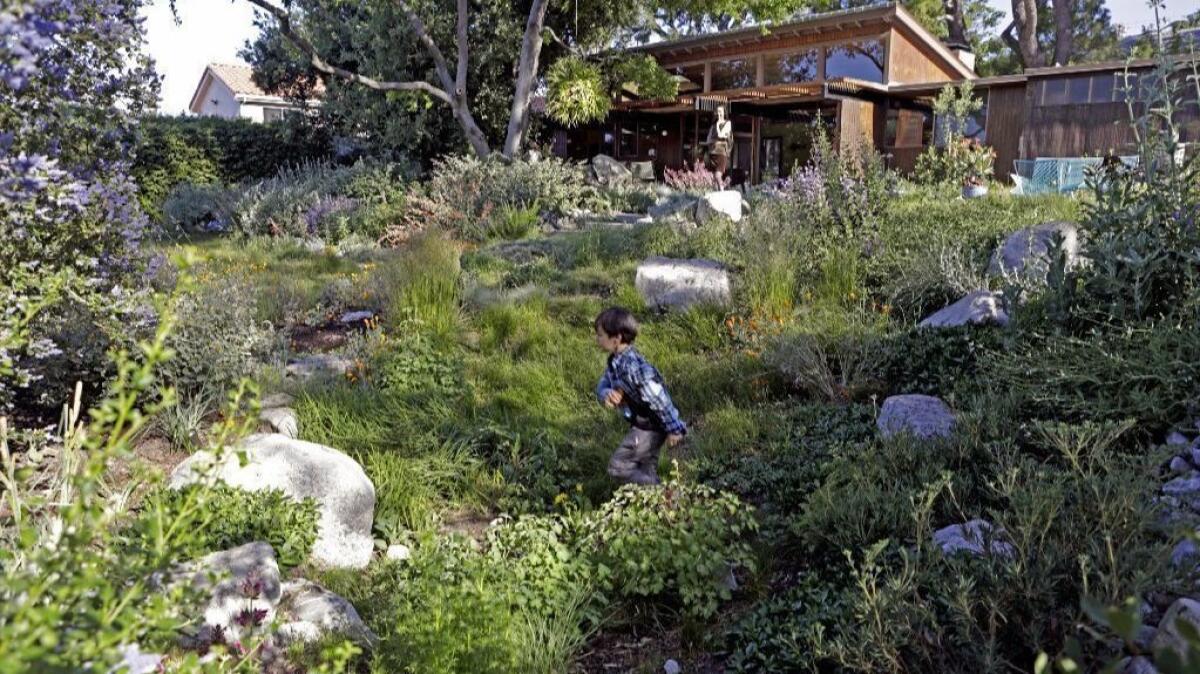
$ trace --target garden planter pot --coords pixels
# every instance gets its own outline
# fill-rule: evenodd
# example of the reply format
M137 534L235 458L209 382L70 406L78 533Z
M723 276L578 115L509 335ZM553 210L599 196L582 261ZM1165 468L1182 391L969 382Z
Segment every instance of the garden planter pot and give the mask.
M962 196L966 199L978 198L985 196L988 192L988 187L985 185L964 185L962 191Z

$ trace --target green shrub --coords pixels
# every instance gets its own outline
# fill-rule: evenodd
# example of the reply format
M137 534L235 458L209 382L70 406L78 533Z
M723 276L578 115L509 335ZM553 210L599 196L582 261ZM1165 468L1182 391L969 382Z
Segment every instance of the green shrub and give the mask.
M139 199L147 213L159 218L164 200L179 183L211 184L231 184L270 177L284 167L300 162L325 160L331 156L331 143L326 131L312 126L286 123L260 124L247 119L230 120L213 117L147 117L140 121L131 172L139 187Z
M494 210L490 217L490 223L487 228L488 236L504 240L515 240L524 238L536 231L540 223L539 208L538 204L534 203L524 207L504 206Z
M748 540L758 529L751 510L731 494L719 494L710 488L671 481L661 488L647 489L630 486L623 487L584 524L584 546L595 562L593 577L603 588L627 597L667 595L679 599L686 613L704 617L713 616L722 601L730 598L732 592L723 580L737 568L754 570L754 561Z
M595 190L587 183L584 168L556 158L546 158L533 163L522 160L505 163L496 160L482 161L472 156L442 158L436 161L428 186L428 197L451 210L451 222L441 223L455 229L468 238L480 240L487 238L492 213L497 209L527 209L537 206L554 215L562 215L597 202Z
M176 553L190 559L256 541L267 541L274 549L279 563L284 569L298 566L307 559L317 535L320 514L316 502L310 499L297 502L278 490L248 491L222 485L215 487L193 485L180 490L161 490L147 497L146 513L135 526L135 530L152 532L147 538L153 536L162 521L174 521L176 526L186 527L187 536Z
M818 671L823 662L817 655L814 647L821 637L821 632L849 610L843 589L825 579L805 573L798 583L781 595L768 598L759 603L725 632L725 639L730 654L726 664L726 672L751 672Z
M162 378L182 392L198 393L204 390L228 391L243 377L255 372L279 353L280 345L273 327L256 317L255 299L252 289L239 279L231 278L206 286L181 298L178 309L181 318L168 343L175 356L162 367Z
M235 191L216 183L200 184L189 182L181 182L171 190L161 208L163 225L176 232L211 231L222 231L230 226L233 211L236 201Z
M814 305L799 318L795 326L772 341L764 355L764 363L780 372L794 387L819 400L842 403L862 398L881 389L881 366L878 355L878 345L887 324L887 317L867 309L855 300L855 305L847 311L824 304Z
M992 355L1003 350L1005 344L1015 338L994 326L967 325L956 328L925 329L917 328L887 336L881 344L880 362L883 379L888 383L888 394L919 393L951 399L958 392L985 384L988 379L984 368Z
M460 319L461 278L460 249L458 244L434 232L417 238L393 261L375 269L371 282L373 289L372 294L379 298L384 310L385 319L395 338L403 338L403 332L414 327L431 331L433 335L444 337L450 335Z

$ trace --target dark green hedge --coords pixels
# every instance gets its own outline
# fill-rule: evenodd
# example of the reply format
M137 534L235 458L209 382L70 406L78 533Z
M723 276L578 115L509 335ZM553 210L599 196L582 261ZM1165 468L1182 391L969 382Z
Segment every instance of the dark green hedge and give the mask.
M230 120L211 117L153 117L141 121L135 148L132 175L139 185L141 205L154 219L160 217L162 203L173 187L182 182L204 183L213 182L231 183L268 177L283 166L310 160L329 159L332 155L332 141L323 129L293 122L259 123L244 119Z

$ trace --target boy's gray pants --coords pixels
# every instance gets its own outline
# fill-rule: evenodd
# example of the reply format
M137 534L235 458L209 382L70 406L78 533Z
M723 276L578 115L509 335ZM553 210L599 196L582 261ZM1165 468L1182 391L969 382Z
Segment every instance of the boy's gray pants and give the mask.
M667 438L667 434L662 432L632 427L610 459L607 472L612 477L623 482L644 485L654 485L660 482L656 472L660 451Z

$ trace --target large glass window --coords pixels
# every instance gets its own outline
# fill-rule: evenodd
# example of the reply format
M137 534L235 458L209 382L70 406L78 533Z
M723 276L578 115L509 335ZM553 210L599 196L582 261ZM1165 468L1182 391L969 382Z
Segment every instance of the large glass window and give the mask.
M882 44L876 40L853 42L828 48L826 54L826 79L832 79L841 77L881 83L883 79L884 50Z
M1111 73L1094 74L1091 79L1091 101L1096 103L1103 102L1110 102L1114 101L1117 80L1115 75Z
M817 80L820 56L817 48L800 52L764 56L764 69L765 85L806 82Z
M711 89L715 91L730 89L736 89L753 87L756 83L756 61L752 59L737 59L725 61L712 62Z
M703 63L677 66L671 69L672 73L686 78L690 82L697 88L702 88L704 84L704 75L705 67ZM692 88L683 86L681 82L680 90L688 90Z
M1034 86L1034 105L1043 107L1124 102L1126 93L1126 83L1124 73L1103 72L1086 75L1051 78L1038 81ZM1129 90L1137 95L1141 94L1137 74L1131 74L1128 81Z
M958 120L948 116L936 115L934 122L934 137L936 145L940 147L945 145L950 133L956 133L967 139L972 139L982 143L986 142L987 95L985 91L983 95L983 104L979 110L969 115L964 120Z

